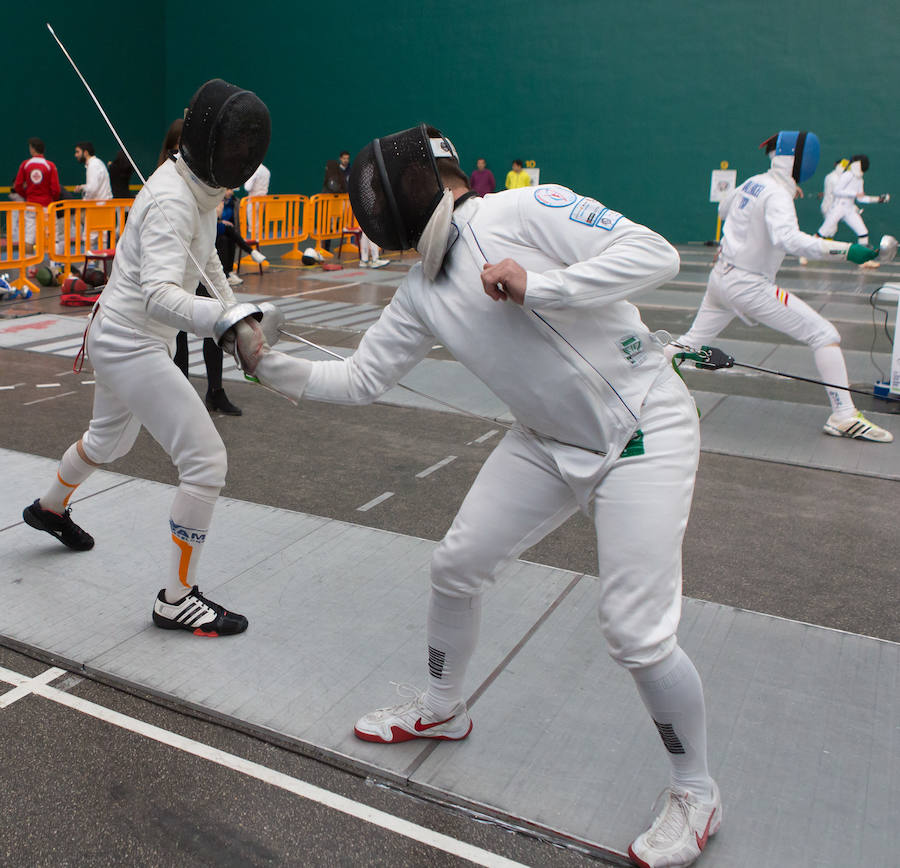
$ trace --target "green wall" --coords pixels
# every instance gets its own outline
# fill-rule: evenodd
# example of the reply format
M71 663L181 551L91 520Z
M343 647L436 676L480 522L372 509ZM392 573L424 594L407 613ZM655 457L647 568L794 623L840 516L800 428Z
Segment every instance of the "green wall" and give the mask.
M28 157L27 139L35 135L46 142L46 156L57 165L62 185L84 183L84 168L73 157L75 143L82 140L93 141L99 157L108 162L117 154L118 145L69 64L45 27L48 21L71 54L143 172L153 170L165 132L162 109L164 86L164 29L162 8L97 0L87 4L47 0L40 4L3 0L0 20L4 41L2 72L4 83L3 135L0 139L0 186L12 185L19 163Z
M715 209L708 201L710 171L726 159L742 178L768 167L756 144L779 128L816 130L823 143L822 163L798 209L802 229L813 232L820 222L815 195L834 159L860 150L870 154L867 192L895 192L898 202L865 208L872 235L900 230L900 129L893 118L891 86L900 70L900 18L895 4L876 0L855 12L836 0L801 0L792 4L570 1L529 4L472 0L310 5L269 0L200 3L167 2L139 8L100 2L82 9L50 0L37 12L2 13L8 34L5 70L12 72L15 98L1 145L11 180L29 134L44 137L66 183L78 183L81 171L70 155L75 140L92 136L105 160L116 148L80 85L42 26L49 19L75 55L142 167L152 168L163 133L202 81L217 75L257 91L272 109L274 138L266 162L273 172L272 192L319 192L325 163L345 147L354 154L368 139L427 119L452 137L468 170L477 156L485 156L501 183L512 157L536 161L544 180L567 184L682 242L709 239L715 230ZM103 38L90 35L101 17L108 29Z

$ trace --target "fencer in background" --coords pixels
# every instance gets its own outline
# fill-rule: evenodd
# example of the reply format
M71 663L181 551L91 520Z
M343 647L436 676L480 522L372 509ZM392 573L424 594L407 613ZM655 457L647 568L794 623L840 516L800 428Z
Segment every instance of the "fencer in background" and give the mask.
M630 673L668 752L671 774L665 805L653 825L630 845L639 865L689 865L721 824L721 800L707 766L705 708L700 677L675 637L681 609L681 544L689 512L699 451L698 418L692 399L627 297L663 284L679 272L678 254L661 236L593 200L556 185L517 189L482 198L471 190L451 142L437 130L423 125L371 142L354 160L349 192L353 210L365 234L387 250L417 249L422 256L352 356L342 361L308 361L262 347L255 373L260 381L294 397L350 404L374 402L440 342L509 406L517 421L487 460L432 559L430 599L422 667L428 674L428 689L408 701L364 715L354 729L360 739L391 744L417 738L460 740L472 730L463 681L479 635L482 599L500 567L558 527L579 509L593 516L599 549L599 621L610 655Z
M143 425L170 456L180 475L169 519L171 542L166 585L158 593L151 614L157 627L188 630L200 635L217 636L243 632L248 620L203 597L195 584L198 563L227 467L225 447L198 393L171 361L175 338L179 330L213 338L224 308L218 301L193 294L202 276L186 252L188 247L227 306L235 302L216 253L216 208L227 187L237 187L249 177L265 155L271 130L268 108L256 95L216 78L204 84L195 94L185 115L178 158L165 160L137 196L116 251L110 279L95 308L85 336L86 349L95 371L93 415L87 432L67 450L46 493L23 511L24 521L78 551L94 547L93 538L71 520L69 501L75 490L96 468L128 453Z
M699 309L688 332L677 341L692 348L710 344L736 316L748 324L761 323L811 346L821 380L843 388L825 388L833 410L823 427L826 434L883 443L892 441L893 434L869 421L856 408L851 397L846 366L837 329L801 299L775 284L775 278L786 253L818 260L846 260L859 264L874 259L878 251L863 245L829 240L803 233L799 228L794 201L798 194L798 185L813 176L819 159L819 140L813 132L783 131L761 143L770 159L770 169L743 182L719 207L719 216L724 222L721 247ZM670 345L669 357L677 350Z
M824 219L816 234L821 237L831 239L836 233L841 220L858 236L858 243L865 245L869 244L868 231L856 203L864 204L885 203L890 200L889 194L873 195L865 195L863 176L868 171L870 164L869 158L863 154L851 156L847 169L834 179L833 198L828 209L824 213ZM879 262L874 259L859 264L866 268L879 267ZM823 211L825 203L823 196Z

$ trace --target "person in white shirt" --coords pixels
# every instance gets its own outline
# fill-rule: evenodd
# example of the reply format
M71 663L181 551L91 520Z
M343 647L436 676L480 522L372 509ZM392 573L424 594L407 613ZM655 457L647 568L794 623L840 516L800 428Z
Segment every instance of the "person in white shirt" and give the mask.
M74 491L98 467L129 453L143 425L177 466L179 480L170 515L171 547L166 582L153 603L153 624L164 629L185 629L202 636L221 636L243 632L248 620L201 595L194 580L219 490L224 486L227 462L224 444L196 390L171 361L176 335L180 329L204 337L225 337L220 320L245 309L237 305L215 249L217 209L227 187L236 187L245 181L263 158L272 131L267 107L256 95L216 78L202 86L193 97L184 120L179 154L164 161L135 198L124 233L117 246L110 279L95 308L85 334L85 346L95 372L93 413L87 432L66 451L48 490L23 511L24 521L78 551L92 548L95 540L71 519L69 501ZM223 302L194 295L200 278Z
M820 205L820 210L823 216L826 216L834 201L834 190L837 180L844 172L849 164L849 160L843 158L836 161L832 170L825 177L823 185L822 201Z
M812 176L818 163L819 141L813 132L783 131L761 143L770 159L771 169L748 179L718 206L724 224L721 247L704 296L690 329L676 342L691 347L708 346L736 316L750 325L762 323L811 346L821 380L836 387L825 387L833 411L822 428L826 434L885 443L894 439L891 433L869 421L856 408L848 390L849 381L837 329L801 299L775 283L776 274L786 253L813 259L847 260L859 264L873 259L879 252L864 245L833 241L801 232L793 200L800 194L798 185ZM671 346L667 351L670 356L677 350Z
M247 231L247 237L255 237L255 218L258 209L250 199L255 197L268 195L271 176L270 170L261 164L250 178L244 184L244 188L247 194L242 204L245 210L245 216Z
M76 191L81 192L84 199L112 199L112 193L108 171L103 161L96 157L93 144L87 140L75 146L74 157L85 166L86 174L85 184L75 186Z
M611 656L631 674L672 760L670 790L659 821L630 845L642 865L689 865L720 825L721 801L707 766L705 709L701 678L675 637L681 606L681 543L688 517L699 452L698 418L693 401L629 298L667 282L679 272L679 255L662 237L591 198L554 185L517 189L482 198L471 190L451 143L437 130L423 125L371 142L355 159L349 193L360 227L377 245L393 251L415 247L422 255L352 356L342 361L307 361L262 346L254 371L260 381L292 397L350 404L374 402L440 343L508 405L516 421L484 464L446 536L433 553L428 617L428 689L409 702L364 715L354 729L360 739L391 744L415 738L463 739L473 726L464 701L464 677L478 638L482 598L501 567L581 510L593 517L599 545L599 622Z
M861 211L855 203L866 204L885 203L890 200L889 194L865 195L863 177L870 167L869 159L864 153L851 156L848 168L835 178L832 198L826 211L824 196L823 201L824 219L816 234L824 238L833 238L842 220L857 236L858 243L865 245L869 243L868 230L861 216ZM878 262L864 263L865 267L876 267Z

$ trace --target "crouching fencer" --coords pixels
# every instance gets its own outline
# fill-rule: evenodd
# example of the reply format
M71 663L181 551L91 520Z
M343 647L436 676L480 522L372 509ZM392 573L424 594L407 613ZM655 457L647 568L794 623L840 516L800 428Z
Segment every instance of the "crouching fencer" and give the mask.
M813 176L819 159L819 140L813 132L782 131L762 143L770 159L770 170L749 178L719 205L719 215L724 222L721 246L699 309L687 333L676 342L693 348L710 344L736 316L750 325L761 323L806 344L813 350L815 363L822 380L839 388L825 387L833 411L822 428L828 435L885 443L893 440L893 434L871 422L856 407L848 390L849 379L837 329L801 299L775 284L775 277L787 253L814 259L845 260L859 264L874 260L879 251L863 245L840 242L806 234L799 229L794 200L800 194L798 185ZM672 345L667 351L670 356L678 350Z
M665 806L651 827L630 845L638 865L691 865L722 821L720 795L707 767L704 695L699 675L675 638L681 610L681 549L691 501L699 451L697 411L687 391L628 298L670 280L679 270L678 254L661 236L593 200L556 185L516 189L483 199L471 191L452 144L437 130L423 125L369 143L353 163L349 194L361 228L377 245L393 251L415 247L422 256L352 356L342 361L310 361L273 351L251 330L237 345L245 367L267 385L293 397L349 404L369 404L394 385L439 342L507 404L517 420L485 463L432 560L427 629L428 688L409 702L363 715L354 727L358 738L387 744L418 738L457 740L467 737L473 725L465 703L465 674L478 638L483 595L501 566L551 532L579 509L594 516L599 552L599 623L612 657L630 672L668 752L672 773Z
M94 546L92 537L71 520L69 502L75 490L99 466L128 454L142 425L171 457L180 477L170 515L171 547L166 586L159 592L151 613L156 626L169 629L186 629L204 637L239 633L247 628L247 619L203 597L195 584L197 566L219 492L226 479L225 447L199 395L171 360L177 332L183 330L205 338L220 334L223 309L236 304L215 249L217 209L227 187L237 187L249 178L265 156L271 129L268 108L255 94L215 78L195 93L184 119L180 154L162 163L137 196L116 251L110 279L93 312L85 337L85 348L96 372L93 411L88 431L66 451L48 491L24 510L23 518L32 527L49 532L70 548L83 551ZM201 275L187 252L188 248L223 302L193 294Z

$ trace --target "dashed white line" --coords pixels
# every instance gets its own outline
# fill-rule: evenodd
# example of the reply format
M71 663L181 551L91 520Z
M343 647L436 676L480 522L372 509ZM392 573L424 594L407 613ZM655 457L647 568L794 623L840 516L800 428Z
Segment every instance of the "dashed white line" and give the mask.
M83 380L82 382L81 380L81 385L90 385L95 384L95 380Z
M59 395L52 395L47 397L24 403L23 406L27 406L49 400L51 400L70 395L75 394L75 391L68 391L68 392L57 394Z
M391 491L387 491L363 505L357 508L357 511L367 511L388 499L395 494Z
M323 293L356 286L361 284L358 282L354 282L341 285L333 286L314 290L304 291L283 296L280 298L292 298L297 297L302 298L310 295Z
M492 429L484 434L468 442L464 445L472 445L478 443L482 443L486 441L491 438L498 433L498 429Z
M441 468L456 460L457 456L450 455L437 463L416 474L416 478L423 478L431 474Z
M0 386L0 390L12 390L16 388L16 386L12 385L3 385L5 386Z
M42 389L43 388L47 388L60 387L62 383L55 382L57 383L50 383L36 384L36 388Z
M64 670L48 670L33 680L0 666L0 680L17 686L3 697L22 689L107 723L216 764L387 830L479 865L501 868L513 868L522 864L394 816L262 765L150 724L50 686L43 682L59 676Z

